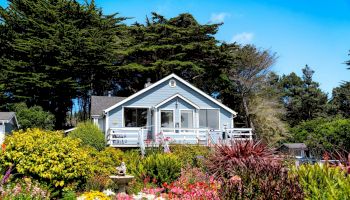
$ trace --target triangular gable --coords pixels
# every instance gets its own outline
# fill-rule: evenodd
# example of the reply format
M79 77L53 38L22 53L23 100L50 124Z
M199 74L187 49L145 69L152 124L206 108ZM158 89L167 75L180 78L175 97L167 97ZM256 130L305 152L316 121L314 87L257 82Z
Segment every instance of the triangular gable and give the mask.
M112 106L104 110L104 113L106 113L121 105L138 96L155 87L172 78L176 79L184 84L190 88L208 99L226 110L234 115L238 114L237 113L228 107L223 104L204 92L194 86L188 82L181 78L175 74L170 74L164 78L145 88L139 91L123 100Z
M195 104L186 98L179 94L176 94L172 96L167 99L162 101L154 107L157 108L161 106L175 98L179 98L186 102L187 103L198 109L199 109L199 106Z

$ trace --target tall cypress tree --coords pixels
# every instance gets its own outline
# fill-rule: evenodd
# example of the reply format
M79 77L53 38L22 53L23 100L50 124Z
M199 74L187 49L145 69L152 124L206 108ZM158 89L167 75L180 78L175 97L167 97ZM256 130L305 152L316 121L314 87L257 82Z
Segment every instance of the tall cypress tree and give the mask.
M104 85L103 81L98 85L99 81L108 79L97 79L108 73L107 68L111 64L115 34L117 24L123 19L112 16L103 17L101 11L95 7L93 0L88 4L81 4L73 0L11 0L7 9L1 9L0 17L3 21L3 26L9 34L8 40L10 45L6 48L7 54L2 57L2 64L7 74L7 80L4 84L7 96L17 102L24 101L30 106L39 105L56 115L56 129L64 126L67 112L72 106L72 99L96 91L103 90Z
M119 52L120 57L119 62L114 66L119 77L126 77L117 79L116 83L124 89L125 96L142 88L147 78L151 78L154 82L171 73L175 73L187 80L198 85L203 89L212 92L203 85L198 83L206 79L205 77L210 70L217 68L220 63L215 61L219 59L220 50L214 37L220 24L202 25L197 22L191 14L180 14L179 16L169 19L152 12L152 18L147 18L145 24L134 23L127 32L132 37L123 41L125 48Z

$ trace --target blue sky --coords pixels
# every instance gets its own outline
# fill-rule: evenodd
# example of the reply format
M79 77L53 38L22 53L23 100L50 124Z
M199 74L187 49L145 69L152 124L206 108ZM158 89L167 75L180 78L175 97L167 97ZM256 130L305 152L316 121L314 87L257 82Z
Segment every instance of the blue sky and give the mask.
M201 23L224 22L216 36L218 40L229 42L236 41L243 44L251 43L263 49L267 49L277 53L278 59L272 69L279 74L287 74L294 71L301 76L301 70L307 63L315 72L314 79L320 83L322 89L330 94L333 88L337 86L343 81L350 81L350 70L346 70L345 60L350 60L348 55L350 48L350 1L342 0L325 1L306 0L267 0L263 1L239 0L223 0L217 1L207 0L95 0L98 6L107 14L118 12L121 16L134 17L126 23L144 22L147 15L154 11L167 17L172 17L185 12L191 13ZM0 0L0 6L6 6L6 0Z

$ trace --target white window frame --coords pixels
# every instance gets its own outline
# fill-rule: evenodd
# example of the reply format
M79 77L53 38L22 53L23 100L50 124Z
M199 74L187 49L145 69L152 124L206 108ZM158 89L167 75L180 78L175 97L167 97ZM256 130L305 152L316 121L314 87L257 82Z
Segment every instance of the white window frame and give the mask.
M122 109L122 127L125 128L143 128L141 127L126 127L125 124L125 118L124 113L125 113L124 109L127 108L143 109L147 109L147 117L146 126L148 126L149 120L148 118L150 110L150 107L144 106L123 106Z
M195 127L195 117L194 113L195 113L193 109L179 109L179 128L182 129L181 116L181 111L191 111L192 113L192 129L196 128Z
M199 120L200 116L199 112L201 111L199 110L218 110L218 128L220 129L214 129L214 131L221 131L221 120L220 113L221 115L220 108L201 108L199 109L198 110L198 127L200 127ZM207 127L205 127L209 129L211 128Z

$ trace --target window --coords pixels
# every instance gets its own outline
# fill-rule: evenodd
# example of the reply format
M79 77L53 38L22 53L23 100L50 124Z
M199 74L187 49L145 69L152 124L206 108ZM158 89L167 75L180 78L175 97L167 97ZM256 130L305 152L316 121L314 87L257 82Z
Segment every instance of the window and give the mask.
M219 130L219 110L217 109L202 109L200 110L199 111L199 127L202 128L207 128L215 130Z
M161 127L164 128L174 128L173 113L173 111L171 110L161 110Z
M174 80L170 80L169 82L169 86L172 87L176 87L176 81Z
M181 110L181 128L193 128L193 114L192 110Z
M124 127L141 127L146 126L147 122L147 113L148 109L146 108L124 108Z

